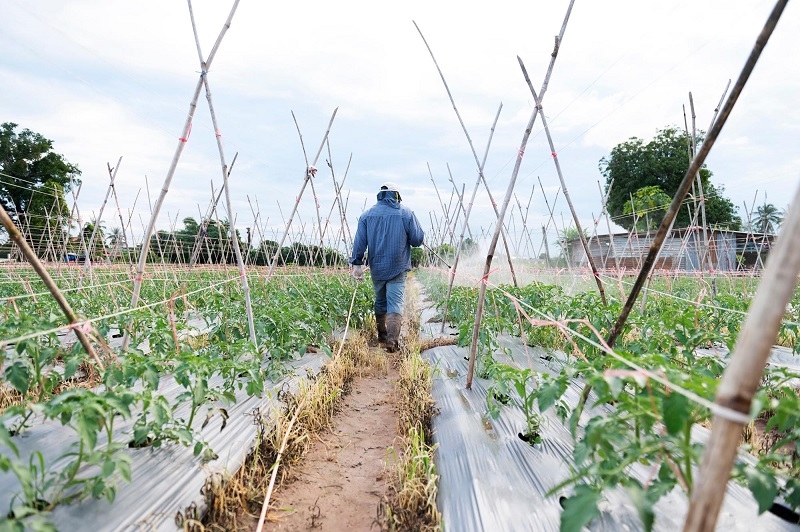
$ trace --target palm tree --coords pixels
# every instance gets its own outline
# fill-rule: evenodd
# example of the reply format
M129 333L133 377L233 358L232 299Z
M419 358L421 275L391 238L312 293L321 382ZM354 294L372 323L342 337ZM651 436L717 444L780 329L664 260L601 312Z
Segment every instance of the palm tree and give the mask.
M105 238L104 233L105 229L104 228L105 222L100 222L97 227L95 232L96 219L93 219L85 223L82 232L90 255L94 256L94 254L102 253L104 248L104 242ZM91 238L94 232L94 241L90 242Z
M574 241L579 240L580 237L577 228L573 226L570 226L559 232L557 243L558 247L561 249L562 255L566 260L568 265L571 263L571 243ZM584 227L584 236L588 238L587 230Z
M780 210L771 203L764 203L764 205L758 207L755 213L755 217L752 221L752 226L755 231L760 233L771 234L776 233L778 228L783 221L784 215L784 211Z
M113 227L110 231L107 237L108 244L111 248L112 260L118 255L124 241L125 236L121 228L117 227Z

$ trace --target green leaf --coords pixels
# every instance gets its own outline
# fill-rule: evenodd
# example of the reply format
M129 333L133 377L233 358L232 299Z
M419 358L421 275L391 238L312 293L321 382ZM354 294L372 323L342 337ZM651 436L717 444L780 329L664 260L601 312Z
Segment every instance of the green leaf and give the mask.
M621 378L610 376L606 376L605 380L609 387L610 392L615 401L619 396L623 389L623 382Z
M114 472L116 468L116 463L112 460L106 460L103 465L102 472L103 477L110 477Z
M18 361L7 367L5 374L6 380L12 384L21 394L25 395L29 388L29 383L30 375L29 368L23 363Z
M63 379L69 379L73 377L77 371L81 363L81 358L77 357L69 357L65 363Z
M537 395L538 395L538 404L540 412L544 412L553 406L557 400L561 397L566 389L566 384L558 380L557 381L547 382L543 383L539 388Z
M579 532L595 518L600 515L597 505L602 495L587 485L577 485L575 489L575 494L564 501L560 524L560 532Z
M124 459L120 459L117 463L117 469L122 479L130 483L131 481L131 466L129 461L129 457L125 456Z
M688 399L684 395L673 392L664 397L662 404L663 408L663 420L667 430L670 435L675 435L680 433L683 429L686 423L690 421L689 417L691 410L691 405Z
M653 503L649 498L647 493L639 484L632 484L627 487L627 491L641 519L646 532L650 532L652 531L655 519L655 515L653 509Z
M759 515L768 510L772 505L778 492L778 485L775 477L761 469L746 467L744 471L748 486L759 505Z

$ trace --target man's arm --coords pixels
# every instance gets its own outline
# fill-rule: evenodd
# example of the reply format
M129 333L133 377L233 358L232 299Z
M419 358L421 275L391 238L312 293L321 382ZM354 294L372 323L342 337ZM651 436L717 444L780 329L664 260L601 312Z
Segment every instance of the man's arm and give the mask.
M353 265L363 265L364 254L367 248L367 236L366 225L362 219L360 218L358 223L356 235L355 235L352 253L349 263Z
M420 224L412 210L411 217L409 227L408 236L408 240L411 247L417 247L421 246L424 240L425 234Z

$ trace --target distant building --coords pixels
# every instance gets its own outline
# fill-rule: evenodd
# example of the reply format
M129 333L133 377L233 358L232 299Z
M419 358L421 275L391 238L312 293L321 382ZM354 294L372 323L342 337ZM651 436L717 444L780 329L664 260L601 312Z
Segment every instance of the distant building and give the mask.
M709 229L704 232L702 228L677 228L665 240L655 264L656 269L684 270L689 271L706 270L731 271L759 269L763 268L776 235L725 230ZM589 249L597 269L640 269L642 264L648 253L656 231L594 236L588 239ZM577 267L589 266L580 239L572 239L568 243L570 265ZM706 251L706 238L709 246Z

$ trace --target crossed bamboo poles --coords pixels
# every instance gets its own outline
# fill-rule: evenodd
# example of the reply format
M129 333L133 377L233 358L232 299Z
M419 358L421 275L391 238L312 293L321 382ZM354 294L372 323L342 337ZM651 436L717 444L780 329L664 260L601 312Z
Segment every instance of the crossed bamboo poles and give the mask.
M800 208L800 195L799 193L790 212L774 251L774 256L767 268L756 298L753 303L753 312L749 314L742 334L740 343L734 351L734 358L724 379L717 402L722 407L714 420L715 427L708 449L718 450L724 461L731 460L736 446L736 438L747 413L747 407L758 384L758 378L763 370L763 365L777 327L772 327L774 323L778 323L783 312L783 307L790 296L800 270ZM693 158L689 169L657 233L633 290L630 294L625 308L607 342L611 347L619 333L635 300L657 259L666 236L670 231L670 226L690 189L697 179L697 173L731 111L765 44L776 24L787 2L783 0L778 2L744 69L724 107L718 120L714 121L705 142L698 148L693 146ZM708 481L699 483L692 499L692 505L686 529L712 529L722 495L718 487L720 482L725 483L730 470L730 464L720 466L714 459L715 453L708 451L704 457L703 470L708 469L712 472ZM534 91L526 74L524 74L536 101L536 106L524 134L511 182L498 217L481 288L484 295L494 249L504 226L502 221L513 193L513 189L527 142L536 116L542 109L541 103L568 17L569 10L557 43L540 95ZM204 63L198 46L198 51L203 69L185 127L181 143L186 143L191 125L191 120L201 84L205 87L215 129L218 132L211 102L211 95L207 79L207 71L219 43L236 8L235 3L227 23L208 59ZM182 144L179 144L170 172L151 216L151 220L142 243L142 253L136 281L140 288L143 269L143 260L150 242L154 224L182 149ZM230 228L240 273L243 278L243 288L247 294L246 276L244 276L243 262L235 231L235 217L231 215ZM229 174L218 135L218 140L224 185L228 213L232 213L227 179ZM36 258L18 232L14 233L15 241L26 256ZM463 209L463 192L459 195L458 190L453 183L462 211L457 208L456 213L464 212L465 216L464 227L470 211ZM543 114L543 123L557 167L558 163L552 140ZM322 244L324 231L317 208L317 224ZM569 197L560 169L559 174L565 198ZM582 241L588 259L592 260L585 237ZM308 184L311 165L307 162L307 171L303 186ZM119 166L118 162L113 175L110 166L111 182L109 190L113 189L115 171ZM281 242L285 239L294 215L293 211ZM71 323L76 324L76 318L64 309ZM81 338L83 331L76 327L76 334L83 343L85 338ZM277 253L271 264L270 276L274 268L277 257ZM337 189L337 199L341 208L341 191ZM87 251L90 251L95 239L91 236ZM474 362L474 350L471 354L470 369L472 370ZM13 229L12 223L4 218L2 222ZM479 167L479 176L484 183L481 163ZM758 356L745 357L739 353L751 354L755 352ZM515 197L520 213L522 212L519 200ZM87 352L92 353L91 346L86 346ZM701 201L702 206L703 191L699 190ZM101 215L95 221L97 226L101 220ZM77 193L74 208L77 212ZM578 231L581 236L583 232L578 224ZM340 210L340 216L344 219L344 212ZM596 269L593 265L593 272L597 278ZM108 201L108 192L103 205ZM520 64L524 73L524 66L520 60ZM523 229L527 223L523 218ZM139 295L136 289L134 299ZM456 217L452 224L458 223ZM696 207L694 220L698 212ZM708 494L712 490L718 492ZM476 321L476 330L479 325Z

